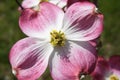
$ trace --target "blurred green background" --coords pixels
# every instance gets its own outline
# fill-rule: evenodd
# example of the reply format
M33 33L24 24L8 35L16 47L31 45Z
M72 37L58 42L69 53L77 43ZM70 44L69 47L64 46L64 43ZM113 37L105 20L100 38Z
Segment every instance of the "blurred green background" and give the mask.
M11 0L0 0L0 80L16 80L12 73L11 74L11 69L8 58L10 49L16 41L17 41L25 37L25 36L21 31L18 25L18 19L20 14L19 13L17 10L18 9L18 5L16 4L15 0L9 1ZM102 55L108 58L109 56L117 54L120 54L120 0L99 0L99 9L104 15L104 31L101 37L101 40L103 45L99 52L99 55ZM42 76L40 80L53 80L50 77L50 75L47 70L43 76ZM86 78L83 80L91 80Z

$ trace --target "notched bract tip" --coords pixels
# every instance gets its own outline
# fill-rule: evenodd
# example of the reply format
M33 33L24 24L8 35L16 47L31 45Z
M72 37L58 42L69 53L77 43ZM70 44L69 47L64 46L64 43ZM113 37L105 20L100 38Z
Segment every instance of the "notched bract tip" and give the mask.
M18 72L14 69L12 69L12 72L15 76L17 73Z
M95 13L98 13L98 9L97 6L94 10Z

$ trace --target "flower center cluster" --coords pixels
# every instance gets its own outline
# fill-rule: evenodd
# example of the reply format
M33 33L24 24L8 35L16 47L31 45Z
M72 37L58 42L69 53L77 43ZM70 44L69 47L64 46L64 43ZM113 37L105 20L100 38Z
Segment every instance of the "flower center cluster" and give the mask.
M48 0L40 0L40 2L48 2Z
M65 36L65 34L63 32L54 30L51 32L50 33L51 39L50 43L54 46L64 46L65 44L65 39L66 41Z
M110 78L110 80L119 80L119 78L115 75L111 75Z

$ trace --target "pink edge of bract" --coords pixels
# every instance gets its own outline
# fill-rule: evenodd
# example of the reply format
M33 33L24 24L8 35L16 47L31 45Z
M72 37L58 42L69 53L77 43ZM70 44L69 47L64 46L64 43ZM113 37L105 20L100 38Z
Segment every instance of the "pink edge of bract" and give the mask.
M104 80L104 79L106 76L106 74L107 76L110 71L111 70L107 61L108 60L106 60L102 57L99 56L97 62L96 66L94 70L91 74L91 75L93 79L94 80Z
M108 59L109 64L112 69L116 69L116 70L120 71L120 55L115 55L111 56L109 60Z

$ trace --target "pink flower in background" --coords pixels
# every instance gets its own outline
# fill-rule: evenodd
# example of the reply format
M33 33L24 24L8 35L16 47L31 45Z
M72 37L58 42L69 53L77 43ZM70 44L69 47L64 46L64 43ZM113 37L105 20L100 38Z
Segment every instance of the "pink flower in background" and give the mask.
M50 71L53 79L56 80L79 80L79 77L83 74L88 74L92 72L95 66L97 57L96 50L88 41L95 39L101 34L103 26L103 15L96 12L96 8L94 4L86 2L78 2L69 7L65 13L64 14L63 10L56 6L52 4L47 2L43 2L40 6L39 4L40 10L37 12L31 9L24 9L21 13L21 15L19 21L20 26L21 30L29 37L27 37L17 42L12 48L10 52L9 59L12 66L13 74L16 75L19 80L34 80L39 78L45 71L48 65L49 65Z
M23 0L22 5L23 8L33 8L33 9L38 11L40 7L39 6L40 3L43 2L49 2L54 4L60 7L60 8L64 8L62 9L66 11L67 8L74 3L77 2L90 1L88 0ZM21 11L21 8L19 8L19 11ZM67 6L67 7L66 8L66 6Z
M54 4L62 8L66 6L67 4L67 0L23 0L22 5L24 8L37 8L39 6L40 2L49 2Z
M114 56L110 57L110 59L108 61L101 57L99 57L97 63L96 67L94 71L91 75L93 78L93 80L120 80L120 56Z

